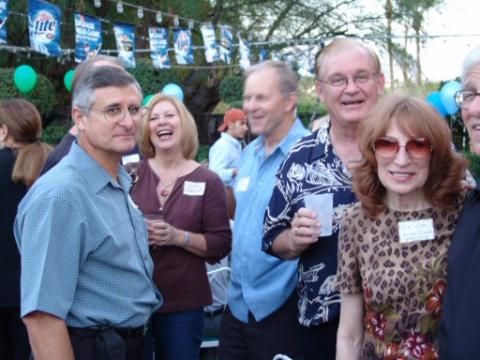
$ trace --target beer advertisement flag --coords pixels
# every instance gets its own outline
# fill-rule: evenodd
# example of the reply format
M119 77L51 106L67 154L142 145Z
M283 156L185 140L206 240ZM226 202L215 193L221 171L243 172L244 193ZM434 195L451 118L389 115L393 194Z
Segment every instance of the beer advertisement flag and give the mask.
M60 33L61 15L60 7L41 0L29 0L29 32L30 46L36 51L49 56L61 56L60 40L61 32Z
M79 13L75 13L74 17L75 19L75 39L76 43L75 54L75 61L78 63L89 57L97 55L102 46L102 29L101 22L99 19Z
M176 60L178 64L184 65L189 64L194 64L194 58L192 46L192 42L191 31L188 29L175 29L174 32L174 47L176 56Z
M122 59L125 67L130 68L134 68L136 64L134 55L135 53L135 26L127 24L115 23L114 27L114 31L118 53L118 57Z
M239 64L242 69L245 69L250 66L250 47L248 43L245 39L242 39L240 34L237 34L239 40L240 60Z
M220 60L218 46L215 36L215 30L212 24L204 24L200 28L205 48L205 55L207 63L212 63L212 62Z
M259 60L260 62L264 61L268 58L269 54L269 51L267 49L263 48L262 47L259 51Z
M151 53L151 57L154 67L162 69L166 69L171 67L171 63L168 54L168 31L166 28L150 27L149 30L149 36Z
M9 4L8 0L0 0L0 44L6 44L7 42L7 27L6 23L8 18L8 8Z
M220 28L221 36L219 49L220 53L221 60L225 63L230 64L231 62L231 53L233 41L233 35L232 33L227 26L221 26Z

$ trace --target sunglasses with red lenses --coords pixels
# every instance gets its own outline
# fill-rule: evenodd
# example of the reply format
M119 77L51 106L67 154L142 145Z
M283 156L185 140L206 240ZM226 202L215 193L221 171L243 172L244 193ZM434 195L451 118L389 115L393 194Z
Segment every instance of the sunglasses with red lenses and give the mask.
M381 137L374 142L373 149L376 154L381 157L386 158L391 158L395 157L401 147L404 147L409 156L415 159L422 159L428 156L432 151L433 147L430 143L427 138L419 138L411 139L404 145L400 145L396 139L387 137Z

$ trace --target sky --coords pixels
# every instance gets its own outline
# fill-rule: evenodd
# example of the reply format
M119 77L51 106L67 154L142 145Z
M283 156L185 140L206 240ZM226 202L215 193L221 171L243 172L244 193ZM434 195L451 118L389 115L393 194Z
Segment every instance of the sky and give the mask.
M443 5L436 9L430 10L426 15L426 22L424 27L429 35L476 35L465 37L449 37L429 39L422 49L422 65L424 77L431 81L447 80L451 80L460 75L462 62L469 51L480 45L480 0L445 0ZM384 70L388 67L388 59L383 62ZM415 49L412 40L411 54L415 54Z

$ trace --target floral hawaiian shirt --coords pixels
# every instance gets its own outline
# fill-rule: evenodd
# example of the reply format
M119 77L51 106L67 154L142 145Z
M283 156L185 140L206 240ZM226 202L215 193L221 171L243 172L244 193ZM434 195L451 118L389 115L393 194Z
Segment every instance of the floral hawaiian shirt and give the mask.
M299 306L299 322L303 325L309 327L318 325L329 321L338 317L340 309L340 295L335 289L335 277L337 265L337 242L341 216L344 210L357 200L351 189L351 174L336 154L330 142L329 132L330 122L325 120L316 132L300 140L291 150L278 170L276 184L265 215L263 246L264 251L271 253L271 247L276 238L282 231L291 227L291 222L294 215L301 207L305 207L304 198L310 194L333 194L333 233L329 236L321 237L317 242L302 253L299 260L298 276Z

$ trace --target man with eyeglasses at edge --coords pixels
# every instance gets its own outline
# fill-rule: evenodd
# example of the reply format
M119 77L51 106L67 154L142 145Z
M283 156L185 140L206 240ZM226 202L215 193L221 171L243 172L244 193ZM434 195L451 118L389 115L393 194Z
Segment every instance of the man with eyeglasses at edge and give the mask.
M337 241L342 213L356 199L351 187L351 169L361 158L356 135L357 127L375 104L384 87L384 76L381 71L379 59L375 52L357 40L346 38L337 38L322 50L316 58L317 92L320 99L325 102L329 112L329 121L324 121L317 131L299 141L291 150L277 172L277 182L265 215L263 250L284 259L294 259L299 257L299 276L298 281L300 334L304 359L335 359L336 339L340 309L340 295L335 289L335 277L337 265ZM306 196L332 194L330 209L333 213L333 226L331 235L317 236L322 225L316 218L316 213L305 206Z
M459 217L448 254L448 271L447 286L443 302L443 310L439 336L439 354L441 360L476 359L480 358L480 311L478 306L480 302L480 191L478 186L467 195L462 212ZM455 95L455 99L461 110L462 117L470 139L470 150L480 156L480 47L476 47L468 54L464 61L462 71L462 90Z
M148 251L147 230L142 214L136 209L129 197L131 179L119 162L123 154L134 147L137 127L144 112L140 87L134 78L124 70L107 65L89 68L76 83L72 99L72 116L78 128L78 136L67 155L59 163L36 182L19 206L14 231L22 259L21 288L21 315L26 325L35 359L140 359L143 355L143 341L146 325L152 313L160 306L161 297L152 281L153 264Z

